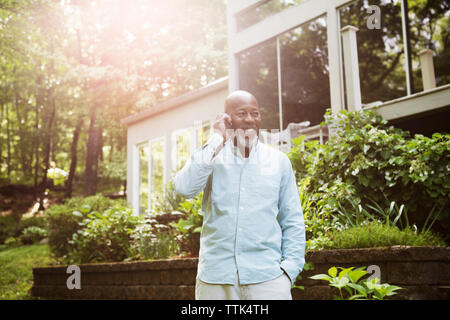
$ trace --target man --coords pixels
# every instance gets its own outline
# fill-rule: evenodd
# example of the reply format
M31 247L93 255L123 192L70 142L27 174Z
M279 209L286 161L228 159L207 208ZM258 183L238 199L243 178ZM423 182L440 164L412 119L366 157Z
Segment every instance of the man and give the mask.
M225 102L225 112L218 115L213 126L215 132L205 145L194 153L183 168L174 178L174 187L177 192L189 198L199 194L203 189L203 224L200 243L199 261L196 286L196 299L291 299L291 287L304 264L305 236L303 216L294 174L288 157L282 152L259 141L258 137L261 120L258 103L253 95L245 91L236 91L229 95Z

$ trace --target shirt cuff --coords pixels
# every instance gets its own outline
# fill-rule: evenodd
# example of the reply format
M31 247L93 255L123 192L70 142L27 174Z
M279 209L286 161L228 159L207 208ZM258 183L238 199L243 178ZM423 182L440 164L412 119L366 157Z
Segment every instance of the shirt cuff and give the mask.
M280 267L289 277L291 281L292 285L294 285L296 279L300 272L303 268L303 262L300 266L288 260L283 260L280 265Z

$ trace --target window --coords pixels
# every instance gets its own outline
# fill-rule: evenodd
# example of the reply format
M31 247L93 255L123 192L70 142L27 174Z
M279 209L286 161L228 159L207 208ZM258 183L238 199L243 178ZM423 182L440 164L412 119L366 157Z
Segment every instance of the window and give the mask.
M188 129L184 129L179 131L175 133L176 153L176 171L181 170L189 157L191 152L191 130L189 127Z
M446 0L442 1L438 1L417 0L408 2L409 38L411 51L412 61L413 85L412 92L416 92L424 90L421 78L421 73L419 56L419 52L424 49L430 49L434 51L434 55L433 59L437 86L441 86L450 83L450 53L449 49L450 41L450 1Z
M148 180L149 174L149 143L138 146L139 156L139 213L142 214L147 212L149 207L149 178Z
M280 125L279 100L277 66L277 52L276 39L272 39L255 47L248 49L239 55L239 89L248 91L253 94L258 100L262 120L261 125L261 129L279 129Z
M450 83L450 56L448 52L448 46L450 42L450 1L417 0L413 1L401 0L386 0L375 3L381 10L381 29L369 29L367 25L369 1L365 0L358 0L340 10L340 28L349 25L355 26L359 29L357 36L359 67L362 104L378 101L387 101L423 90L419 52L426 48L434 51L434 64L437 87ZM406 16L403 12L407 12Z
M327 29L325 17L319 17L279 36L247 50L238 55L239 63L239 88L251 92L258 100L262 119L261 129L274 130L272 129L285 130L289 123L309 121L312 126L321 123L326 109L330 107L329 71L328 64Z
M154 210L155 202L158 201L163 194L164 190L164 144L165 140L161 138L151 143L151 201L151 206Z
M236 16L237 30L240 31L249 27L250 26L255 24L260 21L289 7L294 6L308 0L268 0L270 1L265 1L259 5L247 9L240 13Z
M311 125L316 125L323 121L323 116L326 110L330 105L329 71L328 66L327 31L326 17L320 17L293 30L285 33L279 37L280 47L280 53L282 106L283 130L292 122L299 123L297 122L309 121Z
M196 126L196 135L197 133L196 140L196 147L198 148L204 145L208 140L210 138L211 126L209 121L205 121L200 123Z
M402 20L401 13L401 4L400 0L387 0L377 3L381 11L381 29L370 29L367 27L368 9L371 4L366 0L359 0L345 7L340 10L340 27L351 25L358 28L357 37L360 82L362 103L365 104L377 101L386 101L405 96L407 92L406 81L406 76L404 68L405 62L405 58L403 42Z

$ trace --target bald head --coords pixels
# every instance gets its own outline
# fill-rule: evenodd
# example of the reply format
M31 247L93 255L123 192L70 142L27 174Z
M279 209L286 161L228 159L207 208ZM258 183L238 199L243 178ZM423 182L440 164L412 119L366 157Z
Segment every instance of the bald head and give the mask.
M258 107L259 108L257 100L252 94L246 91L242 90L238 90L233 92L226 98L224 108L226 113L231 113L232 111L233 110L242 105L253 105Z

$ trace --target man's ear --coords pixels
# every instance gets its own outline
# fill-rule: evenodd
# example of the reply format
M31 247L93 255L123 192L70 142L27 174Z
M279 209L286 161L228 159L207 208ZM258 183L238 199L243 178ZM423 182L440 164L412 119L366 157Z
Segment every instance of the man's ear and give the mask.
M232 129L232 122L230 114L226 113L229 117L229 119L225 119L226 130L227 129Z

